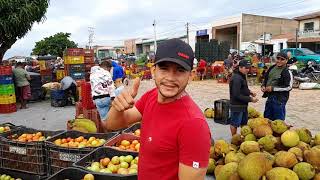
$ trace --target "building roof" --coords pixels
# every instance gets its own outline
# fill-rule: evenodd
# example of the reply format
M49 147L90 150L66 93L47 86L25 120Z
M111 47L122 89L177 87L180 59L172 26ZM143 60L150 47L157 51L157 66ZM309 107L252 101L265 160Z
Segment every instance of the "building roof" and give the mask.
M296 40L300 43L305 42L320 42L320 37L311 37L307 38L298 38L298 40ZM294 37L293 39L289 39L288 42L295 42L295 41Z
M320 17L320 11L316 11L318 12L315 12L303 15L304 16L300 16L293 18L296 20L303 20L315 18Z

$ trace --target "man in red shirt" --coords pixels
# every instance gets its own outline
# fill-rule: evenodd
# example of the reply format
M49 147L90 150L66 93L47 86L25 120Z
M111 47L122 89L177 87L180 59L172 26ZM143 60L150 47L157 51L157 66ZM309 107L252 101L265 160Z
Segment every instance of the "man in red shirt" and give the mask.
M103 122L103 127L108 130L114 130L126 127L136 122L141 122L141 130L139 159L138 180L145 180L155 179L168 180L196 180L204 179L209 159L210 143L211 136L209 128L205 119L200 109L186 92L185 89L188 83L193 65L194 54L190 46L181 40L176 39L172 39L159 44L156 54L155 61L155 72L154 76L156 87L146 93L136 102L134 100L139 87L140 80L136 78L131 92L125 91L115 98L110 109L107 120Z
M205 60L201 59L200 59L197 71L198 71L199 74L200 72L200 76L201 80L203 80L205 75L206 70L206 66L207 64Z

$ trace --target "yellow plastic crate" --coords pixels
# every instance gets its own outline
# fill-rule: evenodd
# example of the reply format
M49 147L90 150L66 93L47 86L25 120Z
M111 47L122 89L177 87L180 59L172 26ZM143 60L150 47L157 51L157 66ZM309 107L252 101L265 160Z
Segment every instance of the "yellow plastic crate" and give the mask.
M64 64L84 64L84 56L65 56L64 59Z
M65 73L64 70L57 70L56 75L57 80L60 80L64 78L65 77Z
M46 61L39 61L40 70L46 70Z
M16 97L13 93L13 95L0 95L0 104L11 104L16 103Z

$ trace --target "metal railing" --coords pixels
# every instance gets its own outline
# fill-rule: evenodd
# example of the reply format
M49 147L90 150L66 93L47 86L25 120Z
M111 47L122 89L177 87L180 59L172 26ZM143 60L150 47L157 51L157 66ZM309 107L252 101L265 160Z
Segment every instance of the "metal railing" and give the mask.
M299 35L300 38L316 37L320 37L320 30L310 30L306 31L299 31L298 35Z

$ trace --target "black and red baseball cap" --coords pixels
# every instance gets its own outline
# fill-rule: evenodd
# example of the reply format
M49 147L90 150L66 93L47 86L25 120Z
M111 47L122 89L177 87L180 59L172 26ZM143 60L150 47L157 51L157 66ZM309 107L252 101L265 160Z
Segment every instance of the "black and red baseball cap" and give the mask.
M155 64L157 64L161 62L172 62L177 64L181 66L185 69L189 71L191 71L193 66L194 54L194 53L190 45L179 39L171 39L163 42L158 45L157 50L155 57Z

